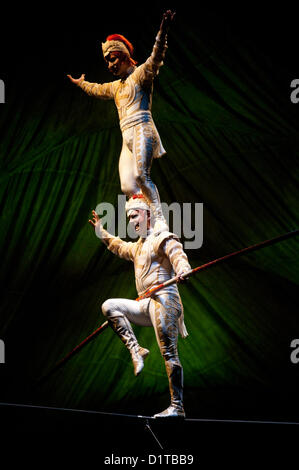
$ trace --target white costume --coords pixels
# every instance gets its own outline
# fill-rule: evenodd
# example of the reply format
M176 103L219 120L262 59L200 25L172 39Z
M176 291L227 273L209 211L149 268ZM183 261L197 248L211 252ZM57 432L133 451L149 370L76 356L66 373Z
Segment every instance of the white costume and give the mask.
M166 35L159 32L151 56L139 67L133 66L128 69L128 74L125 78L102 84L92 83L82 80L77 84L88 94L103 99L114 99L118 111L123 141L119 162L119 171L121 190L129 197L141 190L152 210L156 220L160 221L163 229L167 228L162 212L158 191L150 176L150 171L153 158L158 158L166 153L151 115L153 84L153 80L157 75L162 64L167 46ZM120 41L108 41L101 45L105 56L114 51L125 51L126 47Z
M152 298L148 298L138 301L118 298L106 300L102 306L102 310L114 330L120 337L130 352L133 360L135 376L139 374L143 367L143 361L148 354L148 350L140 347L138 343L130 323L143 326L153 326L161 353L164 359L169 382L171 404L169 408L154 417L179 416L184 416L183 399L183 372L177 349L178 331L183 338L188 335L185 327L183 309L177 286L175 283L160 290ZM98 222L95 227L96 235L101 238L109 250L120 257L134 262L137 292L140 296L149 288L156 286L180 273L185 272L191 269L186 255L176 235L166 231L156 234L151 228L144 238L139 238L137 242L126 242L109 234ZM127 211L142 208L142 201L131 198L127 204Z

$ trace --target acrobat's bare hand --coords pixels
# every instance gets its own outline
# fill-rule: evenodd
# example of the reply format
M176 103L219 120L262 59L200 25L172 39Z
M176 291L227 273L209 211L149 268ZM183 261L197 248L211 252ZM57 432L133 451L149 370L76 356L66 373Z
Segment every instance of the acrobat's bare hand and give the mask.
M81 81L85 80L85 74L82 74L80 78L76 79L72 77L72 76L68 74L67 76L74 84L78 85L82 82Z
M181 273L180 271L176 277L177 277L177 283L181 283L185 282L190 278L184 274L186 274L183 270Z
M93 216L91 220L90 218L88 222L95 228L96 226L100 221L100 219L97 213L93 210L92 213Z
M176 12L169 10L167 10L167 11L163 13L163 16L161 24L160 29L162 32L167 32L169 28L171 23L173 20L176 13Z

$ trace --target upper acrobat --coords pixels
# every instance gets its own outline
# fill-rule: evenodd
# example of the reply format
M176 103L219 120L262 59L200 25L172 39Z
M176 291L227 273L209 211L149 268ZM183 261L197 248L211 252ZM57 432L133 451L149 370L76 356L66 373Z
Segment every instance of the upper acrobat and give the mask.
M167 34L170 24L174 17L174 12L167 10L163 15L162 20L151 55L144 63L138 66L136 61L132 57L134 50L132 45L124 36L117 34L110 35L102 45L102 52L110 72L119 79L103 84L87 82L83 73L77 80L68 74L69 79L88 94L103 99L114 99L118 112L123 141L119 162L119 174L122 192L129 197L141 191L152 210L155 220L154 231L158 233L163 230L168 230L168 226L162 212L159 194L156 186L151 179L150 172L153 158L158 158L166 153L153 120L151 111L152 107L153 81L163 63L167 46Z

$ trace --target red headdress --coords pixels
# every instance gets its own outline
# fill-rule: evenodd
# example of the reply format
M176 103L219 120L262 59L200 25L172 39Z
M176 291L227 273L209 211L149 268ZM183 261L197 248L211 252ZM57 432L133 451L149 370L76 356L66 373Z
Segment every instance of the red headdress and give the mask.
M107 35L106 42L102 44L102 48L104 57L108 55L111 52L119 52L126 55L129 59L132 65L136 65L137 63L132 57L134 50L133 46L130 41L127 40L123 35L117 34L113 34L108 36Z

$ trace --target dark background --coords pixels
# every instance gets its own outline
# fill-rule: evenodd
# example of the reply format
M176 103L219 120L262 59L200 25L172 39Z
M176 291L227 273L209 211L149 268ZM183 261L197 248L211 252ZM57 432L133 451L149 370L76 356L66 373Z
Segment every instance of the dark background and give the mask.
M2 31L0 77L5 83L5 104L0 105L1 153L1 301L0 338L5 341L6 363L0 365L0 402L136 414L152 414L168 406L168 387L164 366L151 328L135 328L140 343L152 351L143 372L137 379L133 375L129 357L120 341L108 330L44 383L36 387L35 381L104 321L99 306L109 297L136 297L132 265L107 253L87 223L91 211L98 203L106 201L116 205L120 188L117 164L121 146L121 137L114 102L99 101L87 96L66 78L67 73L77 76L84 72L88 81L103 82L111 80L101 56L101 43L110 33L122 33L135 45L135 59L141 64L149 55L165 8L176 8L177 14L169 35L165 63L155 83L153 116L168 155L153 163L152 176L164 202L200 202L204 204L203 247L187 251L192 268L233 251L298 228L298 149L299 106L290 101L290 82L298 76L297 13L288 3L262 11L258 6L201 5L196 8L189 5L150 2L139 7L132 3L119 6L113 4L47 5L29 8L28 4L5 16L8 28ZM185 409L188 417L282 421L299 421L297 401L299 365L290 362L291 341L299 336L297 291L299 278L297 239L292 239L202 273L180 288L189 337L178 344L185 377ZM2 417L13 432L54 432L76 430L76 418L64 413L57 419L50 413L19 411L1 406Z

